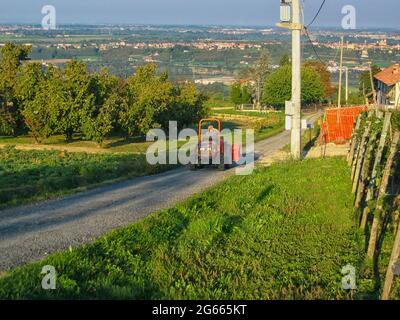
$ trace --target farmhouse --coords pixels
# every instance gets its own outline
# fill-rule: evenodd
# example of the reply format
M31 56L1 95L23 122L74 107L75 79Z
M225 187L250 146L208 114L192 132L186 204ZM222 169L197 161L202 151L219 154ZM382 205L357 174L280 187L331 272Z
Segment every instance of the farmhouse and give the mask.
M385 69L374 76L375 80L375 84L377 91L377 95L378 103L386 105L391 105L400 106L400 64L395 64L390 67Z

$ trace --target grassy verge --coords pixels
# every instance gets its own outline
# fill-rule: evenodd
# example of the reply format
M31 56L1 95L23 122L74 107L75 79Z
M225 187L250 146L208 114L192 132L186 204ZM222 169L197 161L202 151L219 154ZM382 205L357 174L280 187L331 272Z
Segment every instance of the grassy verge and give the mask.
M173 166L152 166L147 163L145 155L113 154L98 154L72 153L57 151L23 151L10 147L0 149L0 209L4 207L57 196L83 190L105 182L158 173Z
M83 150L92 151L96 153L112 152L141 153L145 153L151 142L147 142L142 139L126 139L122 137L110 137L105 140L102 148L95 142L83 140L81 135L75 134L73 142L66 142L65 137L61 135L55 135L43 140L41 144L46 146L66 148L66 150L71 149L78 148ZM0 136L0 144L7 145L31 145L38 146L32 136L28 135L25 135L16 137Z
M351 187L348 167L344 159L340 158L306 160L300 163L289 162L258 169L250 176L234 176L226 182L171 209L156 213L136 224L115 231L84 247L53 255L40 262L18 268L0 278L0 299L29 298L47 298L52 299L69 298L190 299L346 299L356 297L341 288L341 268L349 263L358 268L364 258L362 240L353 220ZM41 268L45 265L53 265L57 271L57 289L49 291L41 290Z

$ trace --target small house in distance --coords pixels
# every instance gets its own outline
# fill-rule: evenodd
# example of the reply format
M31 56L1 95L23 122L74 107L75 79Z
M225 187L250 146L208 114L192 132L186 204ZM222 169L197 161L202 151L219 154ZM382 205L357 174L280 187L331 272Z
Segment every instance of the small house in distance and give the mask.
M378 73L374 76L375 80L375 84L377 93L377 100L379 104L400 106L400 64L395 64L391 66Z

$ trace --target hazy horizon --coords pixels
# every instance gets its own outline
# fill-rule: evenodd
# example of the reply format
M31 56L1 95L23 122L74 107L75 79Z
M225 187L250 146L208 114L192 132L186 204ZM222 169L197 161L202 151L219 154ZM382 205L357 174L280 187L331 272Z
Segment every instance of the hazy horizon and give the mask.
M197 0L117 0L111 1L87 0L83 3L77 0L55 0L51 1L31 0L27 4L25 0L2 0L0 7L0 24L40 24L42 19L41 8L45 5L54 5L57 10L57 24L62 25L155 25L164 26L237 26L270 27L275 25L279 18L279 6L280 0L249 0L245 2L238 0L205 0L201 2ZM397 16L400 9L400 0L382 0L380 4L384 3L377 9L374 0L327 0L325 5L314 25L315 27L340 28L342 17L341 10L344 5L354 5L357 10L357 28L363 29L367 28L400 29ZM313 17L321 4L322 0L305 0L305 22L308 23Z

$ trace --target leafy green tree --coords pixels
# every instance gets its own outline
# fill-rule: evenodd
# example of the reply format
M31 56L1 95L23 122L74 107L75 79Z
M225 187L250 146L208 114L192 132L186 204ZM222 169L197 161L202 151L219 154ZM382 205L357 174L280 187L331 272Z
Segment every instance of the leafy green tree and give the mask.
M240 82L235 82L231 87L230 96L231 102L237 105L242 104L242 90Z
M129 136L139 135L143 135L147 133L149 129L162 126L158 121L161 113L170 108L174 101L173 96L174 87L167 79L166 73L160 76L156 75L156 67L153 63L138 68L135 74L128 79L127 83L128 97L126 107L120 113L119 117L121 126Z
M250 85L243 85L242 88L241 95L241 99L243 104L248 104L252 102L252 89Z
M279 64L281 67L286 65L290 65L291 64L291 60L288 54L284 54L281 59Z
M251 103L252 99L252 88L248 85L243 85L239 82L237 82L232 85L231 90L231 101L237 105Z
M161 122L166 129L168 120L177 120L179 128L183 128L188 125L199 122L198 121L202 118L206 117L209 113L208 108L204 105L205 100L205 96L199 93L193 83L189 82L182 85L176 88L175 95L175 101L173 106L168 110L164 114L164 118L162 122Z
M15 88L18 71L22 61L27 60L29 54L31 50L30 46L16 45L8 42L0 51L1 56L0 63L0 134L11 134L15 135L18 128L21 124L21 116L15 94Z
M42 139L50 136L52 132L51 117L47 102L48 97L47 86L47 81L45 72L42 70L42 66L39 62L32 64L26 64L22 69L15 88L17 98L21 107L21 112L25 123L37 143L40 143Z
M324 88L324 98L327 99L331 98L334 93L335 93L335 89L331 81L331 74L327 68L327 65L317 60L311 60L304 63L304 66L312 68L320 77Z
M93 77L94 81L94 94L95 100L94 107L88 110L83 115L82 120L82 131L86 139L92 140L102 145L106 136L113 130L117 122L118 108L124 108L126 101L126 97L123 86L123 80L115 76L110 75L108 69L103 69Z
M322 82L320 74L311 67L303 66L302 69L302 101L306 104L318 102L324 99L324 86Z
M89 72L85 63L73 60L67 63L64 76L64 83L65 103L63 103L57 109L56 116L57 130L65 135L67 141L72 141L73 134L79 131L81 128L82 121L87 120L89 114L90 114L96 110L94 89L93 84L93 80Z
M264 89L264 103L279 107L283 107L286 101L291 100L291 75L292 73L291 66L287 65L278 69L267 78ZM319 101L323 98L324 92L324 88L319 75L311 68L303 65L302 70L302 102L306 104Z

